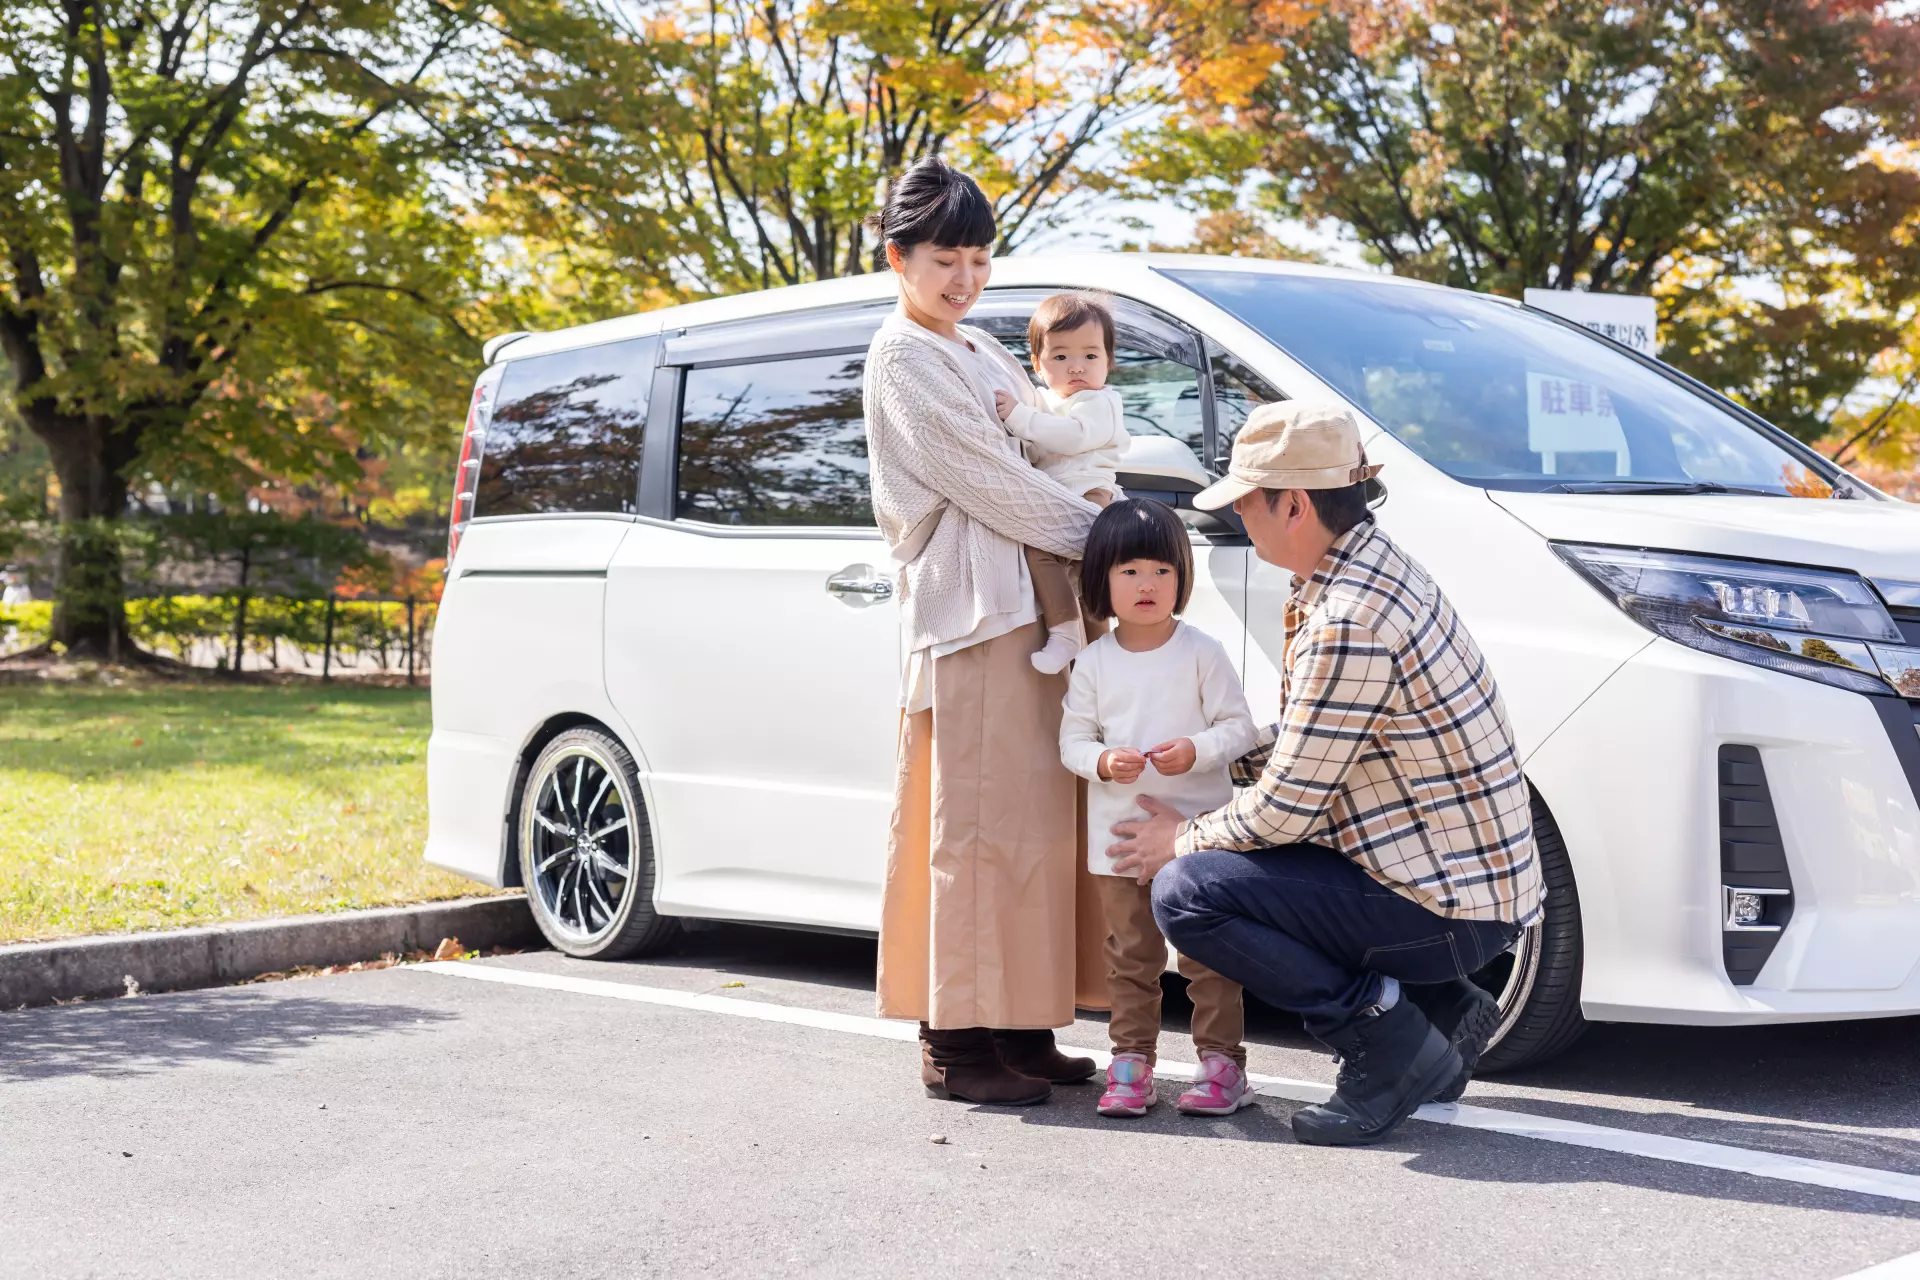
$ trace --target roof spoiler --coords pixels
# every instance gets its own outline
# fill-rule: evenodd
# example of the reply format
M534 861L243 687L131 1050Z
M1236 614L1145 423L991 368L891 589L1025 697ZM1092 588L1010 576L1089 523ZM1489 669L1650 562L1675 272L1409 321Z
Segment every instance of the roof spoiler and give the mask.
M530 331L514 331L493 337L485 342L482 349L483 363L490 365L503 348L518 340L530 335Z

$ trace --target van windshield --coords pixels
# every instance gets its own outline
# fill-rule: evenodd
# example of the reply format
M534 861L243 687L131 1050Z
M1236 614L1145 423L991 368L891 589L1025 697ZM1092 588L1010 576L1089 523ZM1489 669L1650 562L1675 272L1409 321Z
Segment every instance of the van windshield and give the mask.
M1460 480L1489 488L1589 492L1746 492L1795 497L1832 497L1835 489L1802 455L1599 340L1497 300L1462 292L1320 277L1213 270L1171 270L1167 274L1261 332L1424 458Z

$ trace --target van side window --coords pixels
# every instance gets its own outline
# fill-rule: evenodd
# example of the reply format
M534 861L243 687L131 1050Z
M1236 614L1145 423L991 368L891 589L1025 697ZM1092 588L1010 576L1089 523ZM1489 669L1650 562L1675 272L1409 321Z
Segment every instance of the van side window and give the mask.
M485 440L474 511L476 517L565 512L634 512L637 508L638 469L656 339L645 338L512 361L506 367Z
M1268 382L1237 358L1209 342L1208 347L1214 391L1219 454L1230 454L1231 445L1253 409L1259 405L1286 398Z
M1184 443L1198 459L1204 456L1204 422L1198 371L1179 362L1143 351L1133 349L1117 344L1108 386L1120 395L1125 409L1125 424L1130 435L1164 435Z
M685 376L679 432L676 513L682 519L734 526L871 526L873 522L862 400L863 351L689 369Z

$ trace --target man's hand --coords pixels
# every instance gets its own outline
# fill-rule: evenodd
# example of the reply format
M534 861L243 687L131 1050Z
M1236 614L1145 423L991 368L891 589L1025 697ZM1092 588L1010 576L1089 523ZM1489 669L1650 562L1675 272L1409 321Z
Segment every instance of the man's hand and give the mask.
M1198 752L1189 738L1177 738L1160 744L1144 753L1151 761L1157 772L1164 776L1176 776L1188 772L1195 764Z
M997 415L1001 421L1005 422L1019 402L1011 393L1001 389L995 389L994 398Z
M1135 876L1139 885L1149 884L1157 873L1175 857L1174 840L1183 819L1179 812L1151 796L1140 796L1137 802L1148 816L1117 823L1112 827L1113 834L1124 837L1122 841L1108 847L1107 854L1117 859L1114 870L1122 874Z
M1104 751L1098 761L1097 772L1102 779L1124 785L1130 785L1139 779L1146 767L1146 757L1139 751L1129 748L1116 748Z

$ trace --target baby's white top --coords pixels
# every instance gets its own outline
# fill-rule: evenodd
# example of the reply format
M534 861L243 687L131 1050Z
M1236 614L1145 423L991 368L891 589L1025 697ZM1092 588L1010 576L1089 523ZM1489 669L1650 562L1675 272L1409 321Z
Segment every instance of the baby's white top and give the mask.
M1182 621L1166 644L1146 652L1123 650L1113 634L1104 635L1080 653L1073 667L1060 730L1061 757L1065 767L1088 780L1088 867L1094 874L1116 874L1106 848L1121 839L1109 833L1114 822L1146 816L1136 799L1149 794L1189 818L1222 806L1232 795L1229 764L1256 746L1259 736L1239 680L1220 642ZM1099 780L1099 758L1107 748L1147 749L1181 736L1193 740L1197 761L1188 773L1167 778L1152 765L1131 786Z
M1010 433L1024 442L1030 462L1078 495L1094 489L1108 489L1116 498L1123 497L1115 476L1129 439L1124 423L1124 406L1119 394L1108 388L1084 390L1065 397L1045 388L1039 390L1042 409L1023 404L1016 406L1005 421Z

